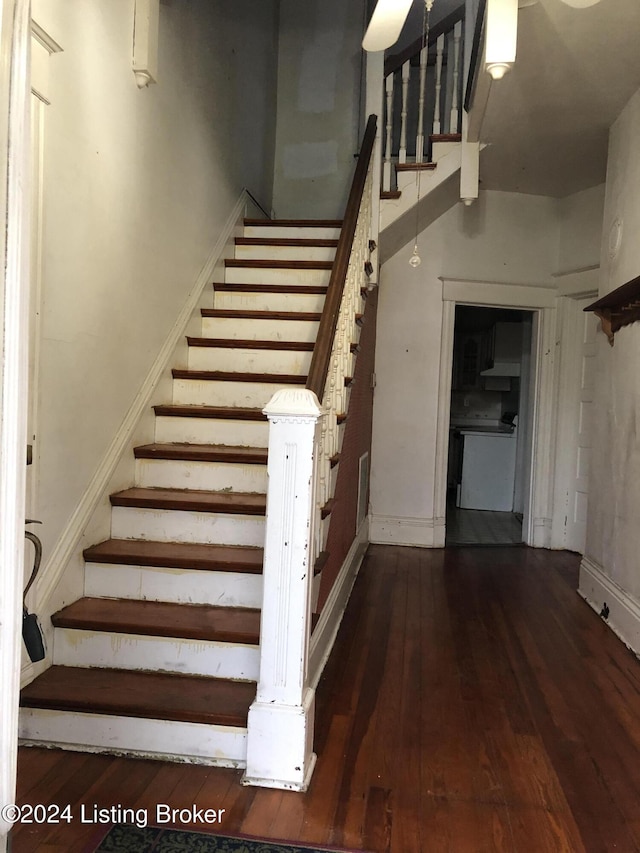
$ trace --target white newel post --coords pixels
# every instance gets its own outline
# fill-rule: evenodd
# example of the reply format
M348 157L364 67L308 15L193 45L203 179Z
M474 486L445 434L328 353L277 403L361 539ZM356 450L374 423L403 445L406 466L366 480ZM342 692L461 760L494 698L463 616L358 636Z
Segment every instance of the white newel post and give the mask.
M316 395L308 389L285 389L277 392L264 409L270 423L268 460L267 518L263 573L263 601L260 638L260 673L256 698L248 712L247 763L243 783L302 791L306 790L314 767L313 737L315 692L308 684L308 658L311 584L313 571L315 511L314 490L316 448L322 411Z

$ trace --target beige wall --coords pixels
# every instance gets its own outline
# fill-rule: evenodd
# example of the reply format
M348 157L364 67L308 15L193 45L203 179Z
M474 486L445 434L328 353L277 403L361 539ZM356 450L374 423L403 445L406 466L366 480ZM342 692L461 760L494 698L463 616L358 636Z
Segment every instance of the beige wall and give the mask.
M64 49L50 58L51 105L46 108L43 217L43 284L39 419L36 446L39 456L39 486L35 511L41 520L46 560L103 457L188 296L244 186L270 207L275 121L277 34L277 4L268 0L184 0L160 3L159 84L138 91L131 68L134 0L34 0L33 16Z
M375 393L371 498L374 531L377 519L404 519L397 528L414 537L415 544L428 544L434 522L434 483L436 468L436 439L442 316L442 284L439 277L556 288L560 261L570 257L577 267L586 267L592 258L591 244L600 227L601 211L596 201L602 190L588 191L588 215L582 198L558 200L546 197L502 192L481 192L478 202L469 209L458 203L419 235L419 249L423 262L415 271L407 264L413 247L413 238L382 267L376 357L377 384ZM565 218L572 207L577 211L576 230L590 236L582 242ZM387 535L397 522L385 521Z
M364 30L364 0L346 3L342 0L281 0L278 83L278 118L274 189L274 210L279 218L337 218L343 215L364 121L360 114L360 91L362 68L361 42Z
M586 556L638 604L640 600L640 568L638 564L640 549L640 527L637 522L640 509L640 363L640 326L636 323L621 330L615 335L615 345L612 349L600 333L597 338L596 413L594 432L591 484L589 500ZM601 262L601 296L640 274L640 246L637 236L640 231L640 163L637 152L637 141L640 130L640 91L631 100L612 127L610 137ZM609 251L609 236L616 219L623 223L622 241L618 253L612 257Z

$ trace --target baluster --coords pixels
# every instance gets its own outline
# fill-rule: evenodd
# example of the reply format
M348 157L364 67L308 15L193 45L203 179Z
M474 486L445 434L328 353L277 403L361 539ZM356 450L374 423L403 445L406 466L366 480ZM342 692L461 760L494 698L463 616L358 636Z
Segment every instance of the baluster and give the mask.
M401 121L400 147L399 152L399 163L406 164L407 152L407 106L410 71L410 62L408 61L403 64L402 71L402 98Z
M435 89L434 117L433 126L433 134L440 134L442 125L441 120L441 83L443 56L445 41L445 36L443 34L438 37L436 45L436 66Z
M454 26L453 45L454 61L453 66L451 108L449 133L457 133L459 124L459 110L458 106L459 100L459 76L460 54L460 45L462 30L462 21L458 21Z
M387 76L385 83L386 99L386 131L385 154L383 170L383 191L388 192L391 188L391 168L392 146L392 130L393 108L393 96L394 76L392 73Z
M422 49L420 55L420 71L419 94L419 104L418 125L416 141L416 163L423 163L424 149L424 113L425 95L426 77L428 58L428 46L425 45Z

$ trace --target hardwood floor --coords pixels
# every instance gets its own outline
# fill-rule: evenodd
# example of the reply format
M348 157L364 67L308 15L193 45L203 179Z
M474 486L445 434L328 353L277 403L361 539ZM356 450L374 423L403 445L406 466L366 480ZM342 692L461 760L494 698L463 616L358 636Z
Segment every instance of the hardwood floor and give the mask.
M434 551L372 545L363 565L333 654L319 686L316 731L317 766L308 794L241 787L238 771L24 748L19 755L18 802L72 804L73 823L43 826L15 825L12 853L72 853L83 850L97 827L79 823L80 803L148 809L151 823L156 803L226 810L218 830L393 853L519 851L525 853L640 850L640 664L576 593L578 558L572 554L520 548L459 548Z

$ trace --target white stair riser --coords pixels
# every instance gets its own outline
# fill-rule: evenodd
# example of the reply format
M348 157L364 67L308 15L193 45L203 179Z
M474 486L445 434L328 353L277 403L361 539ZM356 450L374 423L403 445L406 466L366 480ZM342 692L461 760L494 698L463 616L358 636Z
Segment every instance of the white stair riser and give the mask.
M214 491L230 490L240 492L249 492L266 493L267 485L267 476L266 465L234 463L155 459L137 459L136 464L136 484L145 487L207 490Z
M19 738L28 742L79 751L123 753L148 757L227 767L244 767L246 763L246 728L240 728L120 716L23 708L20 712Z
M262 319L206 317L202 321L202 336L212 338L223 338L227 339L300 341L315 342L317 335L319 323L315 321Z
M162 416L155 419L155 440L160 443L170 442L177 443L204 443L262 447L268 447L268 421L252 421L225 419L178 417Z
M112 538L145 540L150 541L243 545L260 547L264 546L264 532L265 520L263 516L232 514L195 512L114 506L112 510Z
M318 285L325 286L329 284L330 270L324 269L293 269L284 267L280 268L228 267L225 270L225 282L230 283L291 285L289 286L304 285Z
M461 143L459 142L434 142L432 145L432 161L436 163L443 157L452 151L460 147Z
M312 352L289 350L278 350L242 348L190 346L188 354L188 365L191 370L215 370L266 373L307 374L309 369Z
M218 290L214 297L214 304L216 309L238 310L312 312L321 312L324 304L325 293L298 293L249 292L227 291Z
M260 226L253 225L244 227L244 236L249 238L272 239L338 239L340 235L340 229L331 227L321 226Z
M333 261L337 247L325 246L274 246L266 244L257 245L236 245L235 250L235 258L241 260L251 259L260 260L293 261Z
M262 575L249 573L195 570L113 564L87 563L85 570L85 582L84 595L91 597L114 597L127 599L251 608L260 608L262 604Z
M180 405L190 405L194 404L203 405L228 407L261 408L265 406L276 392L284 387L285 383L258 382L242 382L218 380L174 379L173 386L174 403ZM303 388L305 384L301 384L295 387Z
M252 645L126 634L126 633L56 628L54 639L54 665L81 667L114 668L128 670L148 670L251 681L256 681L259 674L259 647Z

